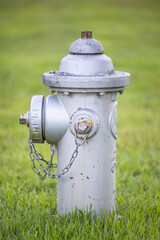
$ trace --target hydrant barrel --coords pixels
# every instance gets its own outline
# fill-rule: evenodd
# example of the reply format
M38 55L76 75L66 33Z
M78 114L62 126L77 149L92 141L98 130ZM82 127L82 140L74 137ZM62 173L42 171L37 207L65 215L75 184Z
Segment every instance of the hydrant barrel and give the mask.
M123 93L125 87L129 85L130 81L130 73L115 71L113 65L111 58L104 54L104 49L101 43L92 38L92 31L81 31L81 38L72 43L69 49L69 54L62 59L58 71L51 71L43 74L43 84L49 87L51 93L56 95L50 95L45 99L43 95L33 97L31 103L30 111L25 115L20 115L20 123L29 125L30 131L29 145L31 149L30 156L35 149L33 143L42 143L46 140L57 153L57 174L51 174L52 162L48 163L48 167L44 169L44 176L41 175L36 168L37 173L43 180L47 175L53 178L57 177L57 203L58 213L62 214L73 211L78 208L86 211L90 210L100 216L103 210L107 214L115 208L116 202L116 142L117 136L116 129L117 115L116 111L117 101L117 93ZM52 151L51 161L53 156ZM40 156L35 153L36 156Z
M73 93L66 97L62 93L58 93L58 95L70 116L71 116L75 109L87 107L95 112L98 118L99 129L97 131L95 135L88 139L83 147L79 149L78 155L72 167L67 175L57 179L57 200L58 211L61 215L66 212L74 210L75 208L89 210L92 204L92 211L100 215L103 209L108 215L110 210L115 207L116 195L116 174L115 170L116 162L116 137L117 139L116 130L116 107L117 103L116 100L112 101L112 92L101 96L94 93L81 94ZM60 173L67 163L74 150L74 139L69 130L65 135L58 144L58 171Z

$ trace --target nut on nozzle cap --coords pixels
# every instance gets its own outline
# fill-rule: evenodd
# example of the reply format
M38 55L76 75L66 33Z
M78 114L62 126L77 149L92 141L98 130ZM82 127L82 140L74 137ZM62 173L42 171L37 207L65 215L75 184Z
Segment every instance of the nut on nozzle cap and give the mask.
M19 119L19 123L25 125L29 126L29 112L25 113L27 114L20 114Z
M26 114L20 114L19 119L19 123L22 124L26 124L27 122Z

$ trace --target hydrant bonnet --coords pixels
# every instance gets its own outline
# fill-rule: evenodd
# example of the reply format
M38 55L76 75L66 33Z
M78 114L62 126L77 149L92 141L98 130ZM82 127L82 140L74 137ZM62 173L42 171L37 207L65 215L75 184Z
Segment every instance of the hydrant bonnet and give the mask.
M121 92L125 86L129 85L130 79L130 74L125 72L114 71L112 60L107 56L103 54L104 50L102 44L94 39L90 38L81 38L71 44L69 52L71 53L65 57L61 61L58 73L53 71L43 74L43 84L49 86L51 91L87 92L113 92L111 91Z

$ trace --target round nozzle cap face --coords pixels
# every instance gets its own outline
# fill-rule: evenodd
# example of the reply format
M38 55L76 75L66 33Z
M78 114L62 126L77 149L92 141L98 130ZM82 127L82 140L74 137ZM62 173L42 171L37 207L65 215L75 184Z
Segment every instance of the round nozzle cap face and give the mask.
M104 49L101 43L98 41L92 38L92 31L81 31L81 38L72 43L69 49L69 53L72 54L90 55L91 54L102 54L104 51Z

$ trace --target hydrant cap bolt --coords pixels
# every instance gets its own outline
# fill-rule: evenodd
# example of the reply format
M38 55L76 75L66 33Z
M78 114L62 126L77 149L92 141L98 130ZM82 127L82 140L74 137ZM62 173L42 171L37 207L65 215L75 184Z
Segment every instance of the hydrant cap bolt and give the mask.
M27 112L26 114L20 114L19 119L19 123L24 125L24 124L28 126L29 128L29 114L31 113Z
M92 31L81 31L81 39L92 39Z
M90 121L90 120L82 118L78 119L78 120L75 125L76 129L79 133L87 133L91 130L92 126L91 122Z
M19 121L20 124L26 124L27 122L26 114L20 114Z

